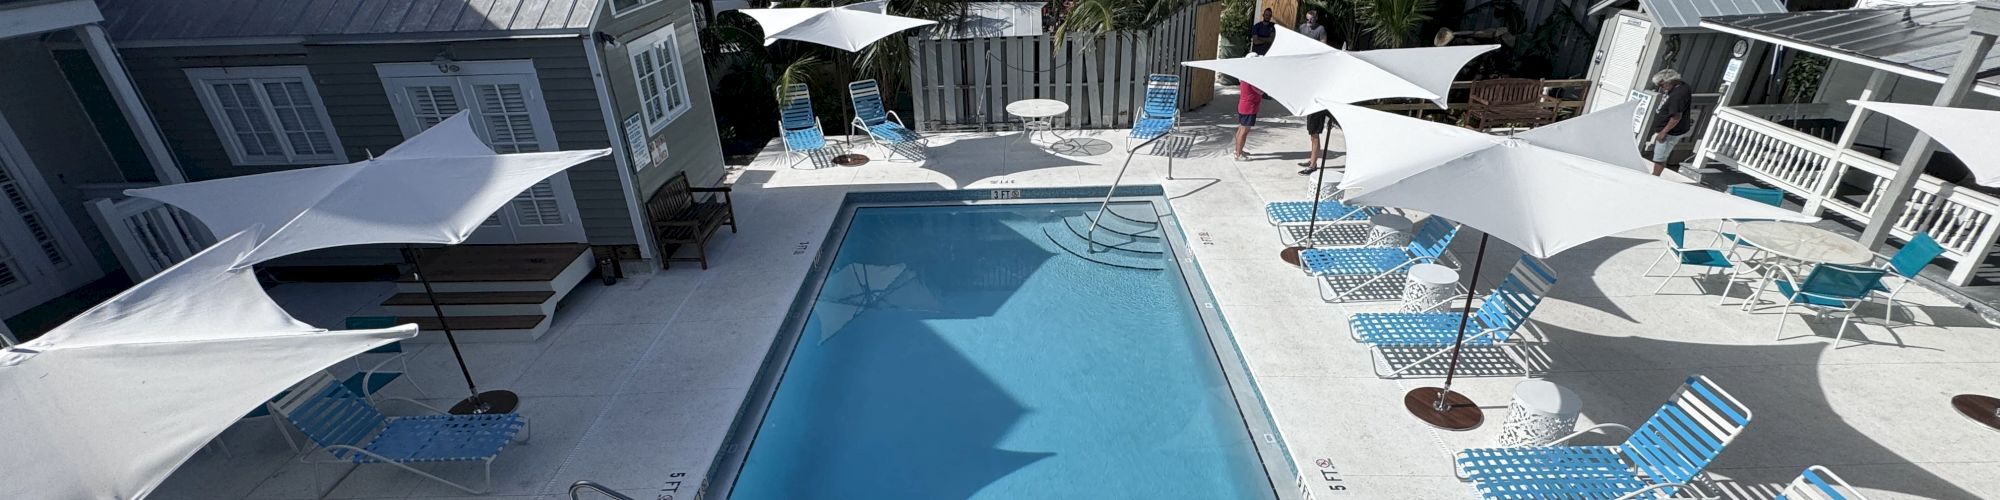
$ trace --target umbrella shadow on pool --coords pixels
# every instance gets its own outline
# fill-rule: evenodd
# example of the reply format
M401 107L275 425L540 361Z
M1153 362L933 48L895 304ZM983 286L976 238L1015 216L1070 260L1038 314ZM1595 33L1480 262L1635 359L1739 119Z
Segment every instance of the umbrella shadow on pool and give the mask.
M1774 491L1809 465L1823 464L1839 472L1843 465L1904 464L1912 462L1851 425L1828 398L1821 362L1829 353L1825 344L1814 342L1776 345L1729 345L1671 341L1640 337L1610 337L1545 325L1544 329L1554 338L1550 353L1555 370L1544 378L1576 391L1586 403L1584 409L1593 421L1635 425L1650 416L1683 380L1692 375L1707 375L1753 412L1753 419L1742 435L1719 456L1710 470L1730 477L1705 485L1713 492L1728 498L1771 498L1760 493ZM1920 467L1912 466L1896 477L1871 480L1866 474L1842 474L1856 486L1901 492L1929 498L1972 498L1978 495ZM1577 445L1616 444L1625 436L1616 435L1579 438Z
M962 188L984 179L1007 176L1042 169L1063 167L1092 166L1096 164L1051 152L1046 144L1022 140L1018 133L987 135L966 135L949 143L932 146L924 168L943 174L951 178L957 188Z
M896 213L895 223L868 220L870 213L857 213L800 341L818 345L800 349L787 367L787 383L810 384L815 387L782 389L757 440L777 448L752 452L752 461L767 464L738 482L737 498L965 498L1054 453L1002 449L999 444L1030 411L927 322L992 316L1054 254L1026 239L1032 237L992 217L930 211ZM966 240L911 242L910 226L941 229L921 233L975 234Z

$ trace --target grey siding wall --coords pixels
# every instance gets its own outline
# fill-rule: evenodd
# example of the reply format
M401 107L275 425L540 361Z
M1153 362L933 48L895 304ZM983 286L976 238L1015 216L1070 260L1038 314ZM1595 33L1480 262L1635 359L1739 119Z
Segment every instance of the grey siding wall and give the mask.
M605 68L617 118L622 125L624 118L639 113L641 104L626 43L670 26L674 29L692 108L653 136L665 141L670 156L663 161L656 158L652 166L639 169L634 176L637 192L642 201L658 190L674 174L685 171L693 185L713 185L721 183L724 173L722 149L696 24L696 11L688 0L664 0L619 16L612 16L607 8L600 22L600 30L613 36L621 43L615 47L603 47Z
M596 149L610 146L581 38L363 45L272 45L123 49L121 53L191 181L266 172L287 167L233 165L182 70L201 67L307 65L350 160L364 159L370 151L380 153L404 140L375 67L375 63L428 62L443 54L460 61L499 60L533 60L557 140L562 149ZM568 173L589 242L601 245L636 243L614 162L607 158L575 167Z
M113 160L49 51L32 37L0 40L0 84L0 114L5 116L39 174L51 190L64 213L102 269L111 270L119 268L117 260L85 209L78 186L91 183L117 183L125 180L118 166Z

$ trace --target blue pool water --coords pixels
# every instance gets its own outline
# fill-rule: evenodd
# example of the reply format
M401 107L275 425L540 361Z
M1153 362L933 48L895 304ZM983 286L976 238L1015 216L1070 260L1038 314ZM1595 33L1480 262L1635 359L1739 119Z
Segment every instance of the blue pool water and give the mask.
M792 499L1274 498L1271 488L1183 278L1173 266L1172 250L1157 254L1122 251L1121 268L1085 260L1060 248L1048 235L1069 236L1064 217L1080 217L1095 204L859 208L855 211L730 495L737 500Z

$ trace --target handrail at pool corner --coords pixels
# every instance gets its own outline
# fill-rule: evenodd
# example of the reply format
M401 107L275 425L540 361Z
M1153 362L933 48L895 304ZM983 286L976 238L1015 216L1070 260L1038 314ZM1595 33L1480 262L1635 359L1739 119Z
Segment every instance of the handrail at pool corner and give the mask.
M595 482L587 480L579 480L572 484L569 490L569 494L572 500L581 500L578 495L584 490L593 490L603 495L619 500L637 500L633 498L618 492Z
M1112 185L1108 188L1104 199L1085 236L1089 251L1095 252L1097 244L1094 239L1094 232L1098 227L1111 199L1115 194L1137 150L1146 147L1154 142L1171 135L1170 131L1149 139L1129 149L1127 158L1115 177Z

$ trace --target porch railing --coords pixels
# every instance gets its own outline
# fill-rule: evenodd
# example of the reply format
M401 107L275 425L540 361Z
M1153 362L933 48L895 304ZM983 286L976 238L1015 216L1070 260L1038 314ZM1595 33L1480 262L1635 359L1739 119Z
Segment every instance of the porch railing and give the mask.
M87 201L86 206L93 220L114 251L129 277L135 282L144 280L199 252L214 241L213 237L190 215L154 200L139 198L110 199L100 198Z
M1899 167L1893 163L1839 146L1835 143L1761 118L1748 109L1718 108L1697 151L1696 163L1712 159L1805 200L1806 212L1816 214L1831 212L1867 224L1876 223L1869 218L1887 183ZM1890 235L1905 241L1919 232L1928 233L1945 248L1944 257L1955 262L1949 279L1956 284L1967 284L1994 247L1996 231L2000 231L2000 199L1946 183L1926 174L1919 179L1911 199L1897 216Z

